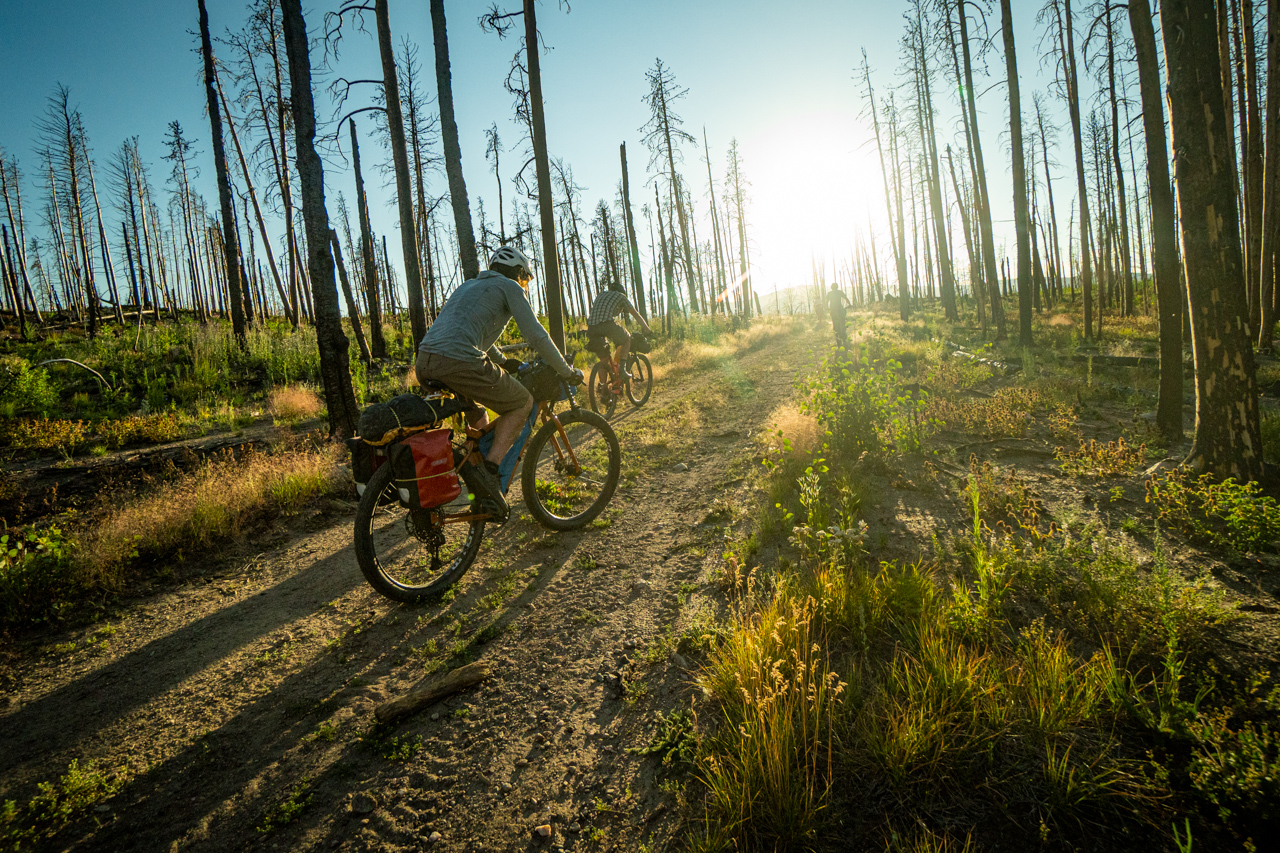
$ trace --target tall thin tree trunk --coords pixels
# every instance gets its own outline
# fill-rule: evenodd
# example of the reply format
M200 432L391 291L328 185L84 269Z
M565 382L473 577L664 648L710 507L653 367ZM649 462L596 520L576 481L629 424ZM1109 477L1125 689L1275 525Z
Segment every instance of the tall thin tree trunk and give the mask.
M330 240L339 280L347 308L348 314L361 356L362 360L367 364L371 363L372 357L362 326L342 255L340 243L335 229L329 229Z
M1011 150L1017 261L1017 282L1019 306L1019 344L1029 348L1033 343L1031 325L1033 308L1032 279L1030 252L1030 230L1020 100L1020 94L1010 0L1001 0L1002 27L1009 94L1010 116L1010 142Z
M371 344L369 348L372 358L381 359L386 358L386 345L382 327L381 308L378 289L378 274L361 169L357 135L353 117L349 120L357 201L357 216L359 220L361 257L363 265L366 302L368 309Z
M413 342L415 347L426 333L425 311L421 281L421 266L418 253L412 191L400 99L397 70L393 51L387 0L375 0L379 48L382 65L387 123L392 148L407 294ZM433 0L433 16L435 4L442 0Z
M566 346L563 313L563 298L559 268L555 247L555 224L540 72L539 43L536 21L535 0L524 0L525 37L531 118L544 260L543 269L547 298L549 333L558 348L563 352Z
M459 253L464 278L471 279L479 274L479 264L476 252L467 193L461 165L461 152L456 121L454 115L448 42L443 0L431 0L430 8L434 40L435 62L442 141L448 182L459 246ZM536 43L533 50L536 54Z
M641 270L638 246L629 191L629 177L627 164L625 142L620 144L620 152L622 176L623 207L629 256L631 275L637 300L637 309L642 316L648 319L648 311L646 306L643 275Z
M1258 394L1242 266L1235 172L1214 164L1230 163L1230 139L1219 130L1228 124L1218 50L1214 0L1160 0L1174 151L1179 152L1175 166L1196 372L1196 432L1187 463L1194 469L1244 482L1259 479L1263 471Z
M314 144L316 126L312 90L308 38L300 0L281 0L290 80L290 100L295 132L297 167L301 188L317 340L331 434L339 436L354 435L358 413L349 368L348 342L341 324L334 273L334 260L330 252L328 216L325 204L323 166Z
M1275 283L1276 257L1280 247L1280 0L1267 0L1267 48L1266 103L1264 167L1262 182L1262 228L1260 262L1260 326L1258 335L1259 347L1264 350L1272 349L1275 320L1274 312L1276 291Z
M1000 293L998 268L995 253L988 189L977 118L976 103L973 86L971 54L968 35L967 14L964 6L968 0L957 0L957 7L964 72L964 90L967 106L968 124L971 134L970 140L974 158L974 187L978 203L977 210L980 238L992 311L992 319L995 324L997 340L1003 340L1007 335L1003 305Z
M216 84L208 17L205 0L197 0L200 28L207 110L210 120L212 145L221 212L223 257L234 337L242 350L247 347L243 296L245 291L241 276L240 247L236 228L231 184L225 156L221 114Z
M1093 304L1093 274L1090 251L1090 218L1081 128L1081 121L1074 44L1074 28L1070 0L1063 0L1063 9L1057 10L1060 14L1056 33L1062 65L1075 151L1079 213L1081 279L1083 287L1083 308L1086 340L1093 341L1092 312Z

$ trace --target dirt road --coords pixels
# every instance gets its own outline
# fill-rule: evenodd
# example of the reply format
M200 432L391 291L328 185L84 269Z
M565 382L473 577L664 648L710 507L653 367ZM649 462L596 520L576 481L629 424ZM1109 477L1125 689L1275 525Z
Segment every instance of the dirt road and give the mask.
M84 792L108 785L113 791L34 848L90 850L661 850L689 829L679 806L687 775L627 750L646 746L657 730L656 713L698 705L687 669L697 658L689 643L722 599L711 578L729 530L740 522L755 471L756 436L812 356L817 337L787 333L759 337L750 348L697 373L660 381L648 406L615 417L624 450L622 486L603 518L582 532L549 534L518 511L505 527L487 534L480 557L448 601L406 607L381 598L362 581L351 550L352 503L334 501L174 570L187 580L124 607L111 619L51 642L19 663L17 688L0 699L0 800L31 801L38 783L70 775ZM493 671L486 682L389 728L374 725L373 708L470 660L488 661Z

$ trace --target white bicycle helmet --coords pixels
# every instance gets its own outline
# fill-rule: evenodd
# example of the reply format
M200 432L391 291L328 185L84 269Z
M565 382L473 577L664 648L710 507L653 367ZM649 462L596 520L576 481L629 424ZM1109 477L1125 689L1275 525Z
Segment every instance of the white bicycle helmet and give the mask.
M501 247L492 254L489 260L489 267L492 268L496 265L503 265L518 270L522 270L528 275L532 276L532 264L526 255L514 245L509 244Z

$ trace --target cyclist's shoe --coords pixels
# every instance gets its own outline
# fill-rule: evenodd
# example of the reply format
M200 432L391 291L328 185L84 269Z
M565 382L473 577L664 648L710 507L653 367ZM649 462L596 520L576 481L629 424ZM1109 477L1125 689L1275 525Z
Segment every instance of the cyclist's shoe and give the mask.
M489 514L494 522L500 524L508 519L510 510L501 488L499 466L486 459L481 465L467 465L470 476L465 478L475 495L476 509L480 512Z

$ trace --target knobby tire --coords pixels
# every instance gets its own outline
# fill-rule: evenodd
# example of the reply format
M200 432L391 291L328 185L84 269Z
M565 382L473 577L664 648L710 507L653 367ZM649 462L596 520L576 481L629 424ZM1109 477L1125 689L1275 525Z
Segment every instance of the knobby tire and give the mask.
M465 522L438 526L449 550L444 561L413 533L418 528L410 517L410 512L398 502L391 464L384 464L373 473L359 502L355 515L354 545L358 565L367 582L382 595L399 602L416 602L443 592L457 582L474 561L483 537L485 521ZM385 492L390 500L378 500ZM465 539L459 540L465 530Z
M522 471L522 487L525 503L530 513L541 525L554 530L569 530L581 528L596 518L610 501L619 482L621 455L617 436L603 416L585 409L577 408L559 414L559 420L581 465L581 471L576 472L560 461L568 457L567 451L553 443L561 441L561 434L554 421L548 422L532 437L526 450Z

